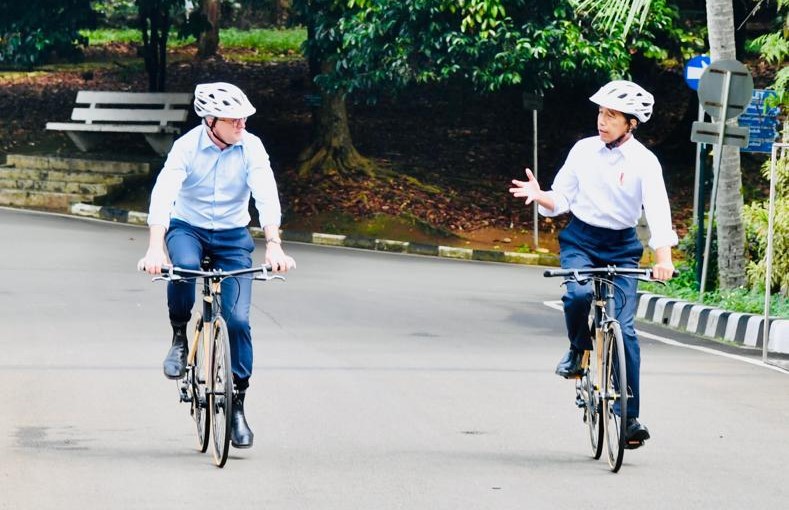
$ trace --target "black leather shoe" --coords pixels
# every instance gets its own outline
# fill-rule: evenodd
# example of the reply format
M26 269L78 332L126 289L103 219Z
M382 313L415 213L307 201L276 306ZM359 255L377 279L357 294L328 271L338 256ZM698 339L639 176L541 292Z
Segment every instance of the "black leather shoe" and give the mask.
M188 351L186 332L186 324L182 325L173 325L173 333L172 345L163 363L163 369L165 377L169 379L181 379L185 374L185 370Z
M245 392L234 392L232 405L231 426L231 443L234 448L248 448L253 445L254 435L247 422L244 413L244 406Z
M643 445L646 440L650 438L649 430L635 418L628 418L626 424L625 435L626 447L629 449L636 449Z
M583 355L583 351L578 351L570 348L558 364L555 370L555 373L560 376L566 378L571 378L583 376L583 371L581 366Z

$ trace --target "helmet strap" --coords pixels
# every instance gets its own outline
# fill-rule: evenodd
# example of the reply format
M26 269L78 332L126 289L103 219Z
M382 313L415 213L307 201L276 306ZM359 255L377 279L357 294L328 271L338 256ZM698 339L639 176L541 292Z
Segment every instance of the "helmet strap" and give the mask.
M214 129L215 126L218 121L218 118L212 116L212 120L209 125L207 120L204 119L206 125L209 129L209 131L213 138L214 138L225 146L219 148L223 150L231 145L219 136Z
M632 132L636 130L638 126L638 122L635 116L629 114L625 114L627 125L627 131L617 139L605 145L610 150L615 148L621 145L631 137ZM631 120L636 120L635 124L631 123Z
M609 143L605 144L607 149L611 150L621 145L631 137L631 131L629 130L615 140Z

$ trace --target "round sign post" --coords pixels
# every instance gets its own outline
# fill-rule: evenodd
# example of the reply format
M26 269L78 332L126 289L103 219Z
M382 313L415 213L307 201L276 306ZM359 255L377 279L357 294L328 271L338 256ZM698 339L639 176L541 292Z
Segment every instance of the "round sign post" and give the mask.
M710 210L699 291L699 301L703 303L703 296L706 282L714 216L723 146L726 141L727 129L734 132L738 128L727 128L726 121L737 117L744 112L750 102L753 89L753 79L747 68L737 60L719 60L711 64L703 73L699 81L698 94L700 104L713 120L713 124L717 121L720 125L718 130L714 162L712 195L710 201Z

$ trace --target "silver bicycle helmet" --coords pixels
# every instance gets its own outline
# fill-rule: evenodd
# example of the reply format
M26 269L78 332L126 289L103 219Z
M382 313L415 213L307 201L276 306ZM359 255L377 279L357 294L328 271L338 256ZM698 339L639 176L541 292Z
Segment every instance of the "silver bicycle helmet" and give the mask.
M654 101L654 97L640 86L630 81L622 80L616 80L608 83L602 87L593 95L589 99L593 102L604 107L635 116L640 122L645 123L650 119L653 111Z
M234 85L222 82L198 84L195 90L194 108L197 115L202 118L207 116L236 119L248 117L255 113L255 109L241 89Z

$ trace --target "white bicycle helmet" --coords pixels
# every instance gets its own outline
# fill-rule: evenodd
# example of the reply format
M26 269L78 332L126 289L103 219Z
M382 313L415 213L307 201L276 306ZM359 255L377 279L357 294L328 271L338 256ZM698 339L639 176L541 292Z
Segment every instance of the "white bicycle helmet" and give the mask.
M592 102L604 107L635 116L640 122L644 123L649 120L653 112L654 98L651 94L638 85L630 81L622 80L616 80L608 83L599 89L594 95L589 98Z
M241 89L232 84L221 82L198 84L195 90L194 108L197 115L202 118L207 116L236 119L248 117L255 113L255 109Z

